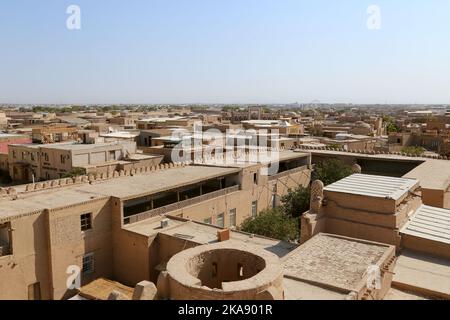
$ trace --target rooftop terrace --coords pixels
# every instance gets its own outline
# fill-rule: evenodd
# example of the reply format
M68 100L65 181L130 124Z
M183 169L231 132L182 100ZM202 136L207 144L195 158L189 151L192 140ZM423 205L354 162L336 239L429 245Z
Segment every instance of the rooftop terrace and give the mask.
M132 176L127 176L96 182L93 184L86 183L78 185L73 185L52 189L46 189L39 191L24 193L24 186L17 187L19 197L15 200L4 198L0 199L0 221L5 218L27 213L41 211L45 209L55 209L97 199L106 198L113 196L124 200L137 197L177 188L215 178L238 173L240 169L219 167L201 166L187 166L164 170L154 171L144 174Z
M332 287L350 291L354 290L358 291L369 267L373 265L379 265L385 262L389 255L394 253L394 247L378 243L326 234L319 234L314 237L289 254L284 260L284 272L286 277L327 285Z

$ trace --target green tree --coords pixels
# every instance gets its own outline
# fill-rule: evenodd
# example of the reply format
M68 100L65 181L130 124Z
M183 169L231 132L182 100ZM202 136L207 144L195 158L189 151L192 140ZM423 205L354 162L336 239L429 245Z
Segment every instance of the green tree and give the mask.
M319 126L314 126L309 129L309 131L310 135L315 136L322 136L323 134L323 129Z
M289 190L288 193L281 198L282 205L282 209L285 214L291 217L296 218L300 217L303 213L309 210L310 198L310 189L302 186L294 190Z
M85 175L86 173L85 169L81 168L73 168L72 170L62 176L62 178L71 178L79 176Z
M292 218L285 214L282 208L275 208L264 211L254 218L247 218L242 224L240 228L242 231L284 241L293 241L299 238L299 224L298 219Z
M394 123L393 122L389 122L387 125L387 133L395 133L400 131L399 127Z
M331 159L320 162L316 166L314 172L314 180L320 180L325 184L323 185L328 185L338 181L346 177L351 175L353 173L351 167L347 165L341 161L337 159Z
M336 149L341 149L341 145L340 145L337 143L331 143L327 145L329 148Z
M405 147L401 149L402 154L403 153L415 155L419 156L423 154L426 150L422 147L416 146L408 146L410 147Z

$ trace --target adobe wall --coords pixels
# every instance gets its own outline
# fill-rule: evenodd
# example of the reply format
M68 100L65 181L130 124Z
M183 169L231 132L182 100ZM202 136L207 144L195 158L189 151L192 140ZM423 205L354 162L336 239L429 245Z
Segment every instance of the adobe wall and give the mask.
M140 281L149 279L149 247L152 240L145 236L130 232L122 228L123 226L123 203L119 198L111 197L111 204L112 238L112 268L113 278L126 285L133 286Z
M0 257L0 282L1 286L0 295L0 300L15 299L28 300L28 286L38 282L40 283L42 299L52 299L52 289L49 265L49 256L47 232L46 219L46 214L43 212L32 215L25 216L11 221L12 235L12 249L13 255Z
M342 193L327 191L325 189L324 194L326 201L332 205L339 205L339 207L347 209L363 210L364 211L370 210L379 214L384 214L388 215L394 213L396 209L396 201L388 199L380 198L376 198L367 196L359 195L355 195L347 193Z
M95 269L93 273L85 276L81 275L81 283L82 285L100 277L110 278L112 275L112 252L111 211L109 199L100 199L94 201L82 204L50 211L48 217L48 226L50 249L50 263L54 293L53 299L61 299L72 293L72 290L68 290L66 283L68 277L67 268L72 265L82 267L83 254L94 253L94 257ZM92 213L92 229L84 232L81 231L80 215L84 213Z
M187 240L180 239L172 236L159 233L156 240L157 241L153 241L150 247L150 261L149 265L150 277L150 281L157 283L157 281L160 271L156 270L156 267L161 264L165 264L169 262L170 258L182 251L186 249L192 248L197 246L200 244Z
M113 279L125 285L133 287L139 282L145 280L150 280L149 249L149 243L154 239L122 229L118 232L115 232L113 239L113 272Z
M417 251L429 254L433 256L442 257L450 259L450 244L434 241L427 239L423 238L419 238L411 235L403 234L402 236L402 240L401 244L403 249L409 249L413 251Z
M443 190L439 190L427 189L422 188L422 199L424 204L430 206L436 207L439 208L445 208L444 203L446 199L445 198L445 194Z
M448 209L450 209L450 190L447 190L444 194L444 203L443 208Z
M326 233L335 234L353 238L363 239L371 241L393 245L399 248L401 238L399 234L399 230L395 229L380 227L359 223L357 223L345 220L327 217L325 222L326 226Z
M167 272L161 275L158 280L158 295L162 298L169 298L174 300L284 300L283 275L282 266L277 256L266 251L252 247L243 245L238 248L229 242L218 243L218 244L201 246L183 251L173 257L167 265Z
M367 197L360 197L363 204L365 198L366 208L364 209L355 209L343 206L341 202L329 201L329 198L326 198L327 205L322 208L327 217L332 218L347 220L359 223L394 229L400 229L408 220L409 215L417 210L422 204L420 197L415 197L409 196L404 202L397 207L394 211L389 214L380 213L376 202Z

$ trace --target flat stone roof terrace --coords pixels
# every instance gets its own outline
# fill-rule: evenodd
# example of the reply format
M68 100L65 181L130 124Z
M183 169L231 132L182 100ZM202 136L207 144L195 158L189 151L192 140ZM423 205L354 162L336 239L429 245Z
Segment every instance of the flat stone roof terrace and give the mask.
M327 234L320 234L315 236L284 258L284 273L286 277L307 281L337 288L347 291L358 291L369 267L375 265L380 265L385 262L390 255L394 253L395 247L378 243L356 239Z

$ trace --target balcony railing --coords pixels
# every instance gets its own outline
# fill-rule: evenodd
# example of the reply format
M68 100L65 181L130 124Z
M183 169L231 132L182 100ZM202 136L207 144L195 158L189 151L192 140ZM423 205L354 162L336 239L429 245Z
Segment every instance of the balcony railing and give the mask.
M158 208L138 214L127 217L124 218L124 224L131 224L151 218L157 216L164 215L177 210L209 200L222 196L233 193L239 190L240 186L236 184L236 186L231 187L212 192L193 198L174 203L163 207Z
M293 174L299 173L309 168L307 167L309 166L303 166L301 167L300 167L282 172L274 175L269 176L269 181L271 181L276 180L281 178L286 177Z

